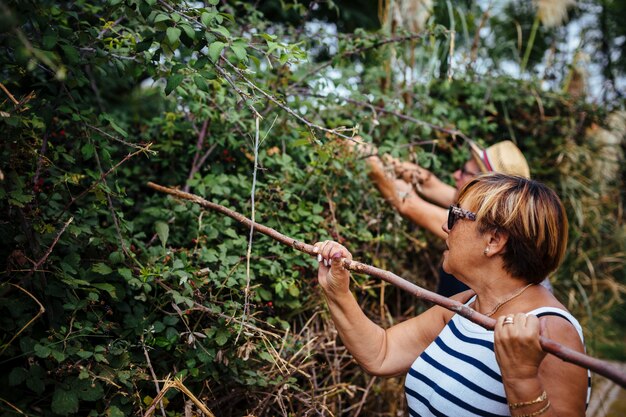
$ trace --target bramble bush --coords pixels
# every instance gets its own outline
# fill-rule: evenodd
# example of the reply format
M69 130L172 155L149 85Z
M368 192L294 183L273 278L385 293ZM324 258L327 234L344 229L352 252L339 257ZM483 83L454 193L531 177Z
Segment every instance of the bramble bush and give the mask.
M296 239L310 243L330 238L345 243L358 259L392 271L432 290L442 243L394 214L368 181L364 162L346 150L345 142L356 135L397 156L413 159L450 182L450 172L469 156L462 137L470 137L486 144L512 137L528 157L533 175L559 190L570 214L572 239L566 262L552 279L557 294L587 324L601 322L594 334L587 328L592 353L600 353L617 325L610 319L624 286L622 200L614 197L623 186L623 173L594 180L587 174L598 169L598 156L611 147L588 136L603 125L608 110L564 94L546 91L535 82L495 73L482 75L469 70L449 79L437 63L447 62L451 30L434 22L420 33L357 30L330 36L303 4L284 4L291 19L271 22L250 2L147 0L72 1L24 0L3 3L0 57L2 64L0 119L5 140L0 152L0 194L3 274L0 289L1 415L190 415L202 411L201 403L217 416L268 415L388 415L403 412L400 378L381 380L363 374L338 340L316 284L316 261L249 231L222 215L158 194L146 186L147 181L181 188L239 212ZM354 293L371 318L386 327L429 306L369 277L354 275ZM412 81L404 77L409 68L420 76ZM158 395L172 380L180 384Z

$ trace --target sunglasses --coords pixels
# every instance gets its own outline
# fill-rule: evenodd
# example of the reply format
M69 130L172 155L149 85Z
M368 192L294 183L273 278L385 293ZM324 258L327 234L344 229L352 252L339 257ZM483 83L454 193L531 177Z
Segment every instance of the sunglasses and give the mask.
M460 169L461 176L469 176L474 177L480 174L482 172L473 172L467 169L466 164L464 164Z
M460 219L467 219L472 221L476 221L476 213L460 208L458 204L456 205L451 205L449 208L447 224L448 230L452 230L452 229L456 222Z

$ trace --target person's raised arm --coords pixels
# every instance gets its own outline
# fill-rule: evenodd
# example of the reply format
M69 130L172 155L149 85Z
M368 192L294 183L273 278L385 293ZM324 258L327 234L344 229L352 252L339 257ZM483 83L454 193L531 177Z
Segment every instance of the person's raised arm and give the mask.
M428 170L414 163L398 160L386 154L382 157L386 164L392 166L397 177L402 179L413 186L420 195L429 201L443 207L447 207L455 203L457 191L455 188L447 184L442 181Z
M370 168L369 176L383 196L404 218L419 226L428 230L444 240L447 236L440 226L446 221L448 212L447 209L438 206L423 199L418 195L410 184L403 180L389 177L385 171L384 166L378 157L369 157L368 162Z
M335 326L342 341L348 350L363 369L372 375L383 376L397 375L407 371L415 359L436 337L445 325L446 320L452 313L439 306L434 307L422 314L385 330L369 319L361 309L349 288L350 274L341 263L342 258L352 259L350 252L340 244L330 241L315 243L319 256L318 280L323 290Z

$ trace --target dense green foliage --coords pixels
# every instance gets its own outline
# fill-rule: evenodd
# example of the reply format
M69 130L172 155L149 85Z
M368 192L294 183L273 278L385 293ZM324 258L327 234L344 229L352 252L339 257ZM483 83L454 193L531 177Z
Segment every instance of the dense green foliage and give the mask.
M0 294L0 415L59 415L140 415L147 411L175 416L195 408L178 389L169 390L156 410L150 407L164 379L176 377L216 415L388 415L403 409L399 379L382 381L364 375L338 342L315 283L316 261L255 234L248 259L249 231L224 216L158 194L145 185L149 181L182 188L245 214L287 235L309 243L330 238L346 243L358 258L433 288L440 248L436 239L397 217L367 180L364 163L345 149L345 139L357 134L391 154L414 159L450 182L450 172L468 157L463 135L487 144L511 137L527 155L534 176L556 188L566 203L571 223L571 243L566 262L553 278L556 293L588 326L593 320L597 334L588 330L591 352L598 355L612 331L623 338L624 323L610 319L625 284L622 203L623 175L611 161L623 145L592 139L614 105L592 105L577 97L542 89L540 80L521 80L496 72L478 75L470 62L448 79L450 27L432 24L418 34L387 28L329 35L327 26L309 20L308 8L296 3L284 5L288 21L269 20L249 2L191 2L147 0L71 1L23 0L2 2L0 121L4 137L0 155L0 219L2 276ZM355 294L373 319L386 326L426 308L424 304L366 277L355 275ZM477 15L461 22L468 34L478 29ZM473 35L457 38L457 48L470 48ZM349 1L345 9L329 7L330 12L355 11Z

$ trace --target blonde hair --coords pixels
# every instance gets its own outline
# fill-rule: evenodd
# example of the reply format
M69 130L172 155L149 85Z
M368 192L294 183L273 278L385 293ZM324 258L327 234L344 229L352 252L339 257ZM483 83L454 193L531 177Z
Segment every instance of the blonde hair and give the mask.
M556 269L564 257L568 235L568 220L562 203L554 191L540 182L521 177L498 173L489 173L477 177L464 186L459 195L458 203L467 202L469 210L476 212L479 232L483 233L495 229L507 232L508 238L503 256L505 268L512 275L530 282L539 283L550 273Z

